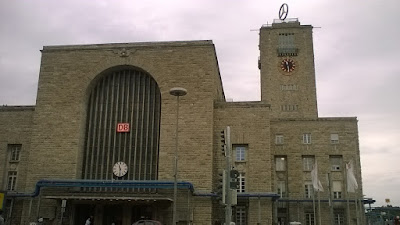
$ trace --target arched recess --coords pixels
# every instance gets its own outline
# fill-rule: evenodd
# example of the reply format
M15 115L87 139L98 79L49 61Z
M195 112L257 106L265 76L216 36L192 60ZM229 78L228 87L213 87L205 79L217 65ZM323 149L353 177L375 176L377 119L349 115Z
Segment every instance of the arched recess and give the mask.
M88 95L85 143L84 148L83 156L82 179L110 180L112 179L135 180L158 180L160 117L161 113L161 96L159 88L155 80L146 72L137 68L124 66L119 68L113 68L104 72L95 79L90 88ZM127 163L128 169L126 174L120 177L113 174L113 167L116 162L122 162ZM117 126L120 122L129 124L129 132L117 132Z

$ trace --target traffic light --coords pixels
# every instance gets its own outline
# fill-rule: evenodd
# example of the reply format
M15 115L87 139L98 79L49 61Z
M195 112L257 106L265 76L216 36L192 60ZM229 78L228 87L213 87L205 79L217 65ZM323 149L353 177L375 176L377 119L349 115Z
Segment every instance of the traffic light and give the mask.
M226 172L225 170L221 170L220 172L219 170L218 177L217 190L218 198L221 200L222 204L225 204L226 198L225 200L226 194Z
M239 185L239 172L236 170L230 170L230 187L231 189L235 189L235 190L240 188Z
M220 137L221 139L220 138L221 143L220 143L222 154L222 155L226 156L226 131L225 129L221 131Z

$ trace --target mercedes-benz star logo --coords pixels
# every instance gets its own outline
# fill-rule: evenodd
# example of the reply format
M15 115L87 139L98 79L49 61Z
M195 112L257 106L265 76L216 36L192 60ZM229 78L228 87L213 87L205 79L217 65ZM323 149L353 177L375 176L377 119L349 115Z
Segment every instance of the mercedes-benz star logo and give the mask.
M285 3L283 3L280 8L279 12L279 16L280 20L285 20L288 14L288 5Z

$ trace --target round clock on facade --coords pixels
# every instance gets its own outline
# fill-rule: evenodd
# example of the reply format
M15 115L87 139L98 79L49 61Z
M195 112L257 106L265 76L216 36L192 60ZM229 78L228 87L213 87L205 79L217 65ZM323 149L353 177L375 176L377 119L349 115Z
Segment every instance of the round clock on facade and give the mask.
M289 59L283 59L280 66L282 70L283 71L288 73L292 72L295 68L296 67L295 62L291 59L287 58Z
M121 161L116 163L115 164L113 167L113 172L115 176L120 177L124 176L127 173L128 169L128 168L127 164Z

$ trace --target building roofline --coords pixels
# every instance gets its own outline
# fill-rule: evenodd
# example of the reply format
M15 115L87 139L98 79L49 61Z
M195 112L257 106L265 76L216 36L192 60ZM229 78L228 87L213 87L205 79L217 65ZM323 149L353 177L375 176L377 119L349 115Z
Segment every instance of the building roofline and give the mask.
M311 25L305 25L301 24L298 18L288 18L284 20L276 19L274 19L272 23L262 24L260 30L262 29L266 29L283 28L313 28L313 26Z
M143 42L121 43L116 43L94 44L72 45L59 45L43 46L43 51L70 50L93 50L104 49L127 48L144 48L175 47L198 46L204 46L213 45L212 40L193 40L191 41L177 41L155 42Z
M281 118L271 119L271 122L277 122L294 121L351 121L356 122L358 121L357 117L319 117L315 119L303 118Z
M264 107L269 108L271 105L265 102L259 101L244 101L242 102L214 102L214 109L219 108L266 108Z
M318 120L321 121L336 121L340 120L345 121L358 121L357 117L353 116L355 117L319 117Z
M17 105L13 106L3 105L1 106L0 107L0 112L11 111L34 111L36 106L34 105L27 105L19 106Z
M115 43L95 44L73 45L61 45L43 46L42 52L63 51L86 50L111 50L115 51L117 49L148 49L161 48L166 47L164 48L189 47L201 47L205 46L212 47L214 52L214 55L216 62L219 79L222 89L222 95L225 100L225 96L224 89L220 72L219 64L218 60L215 46L212 40L192 40L188 41L171 41L149 42L142 42L120 43Z
M220 84L221 86L223 99L226 100L226 97L224 92L224 88L221 75L219 65L219 63L216 50L215 46L212 42L212 44L214 51L214 55L216 62L217 66L217 70L219 78Z

